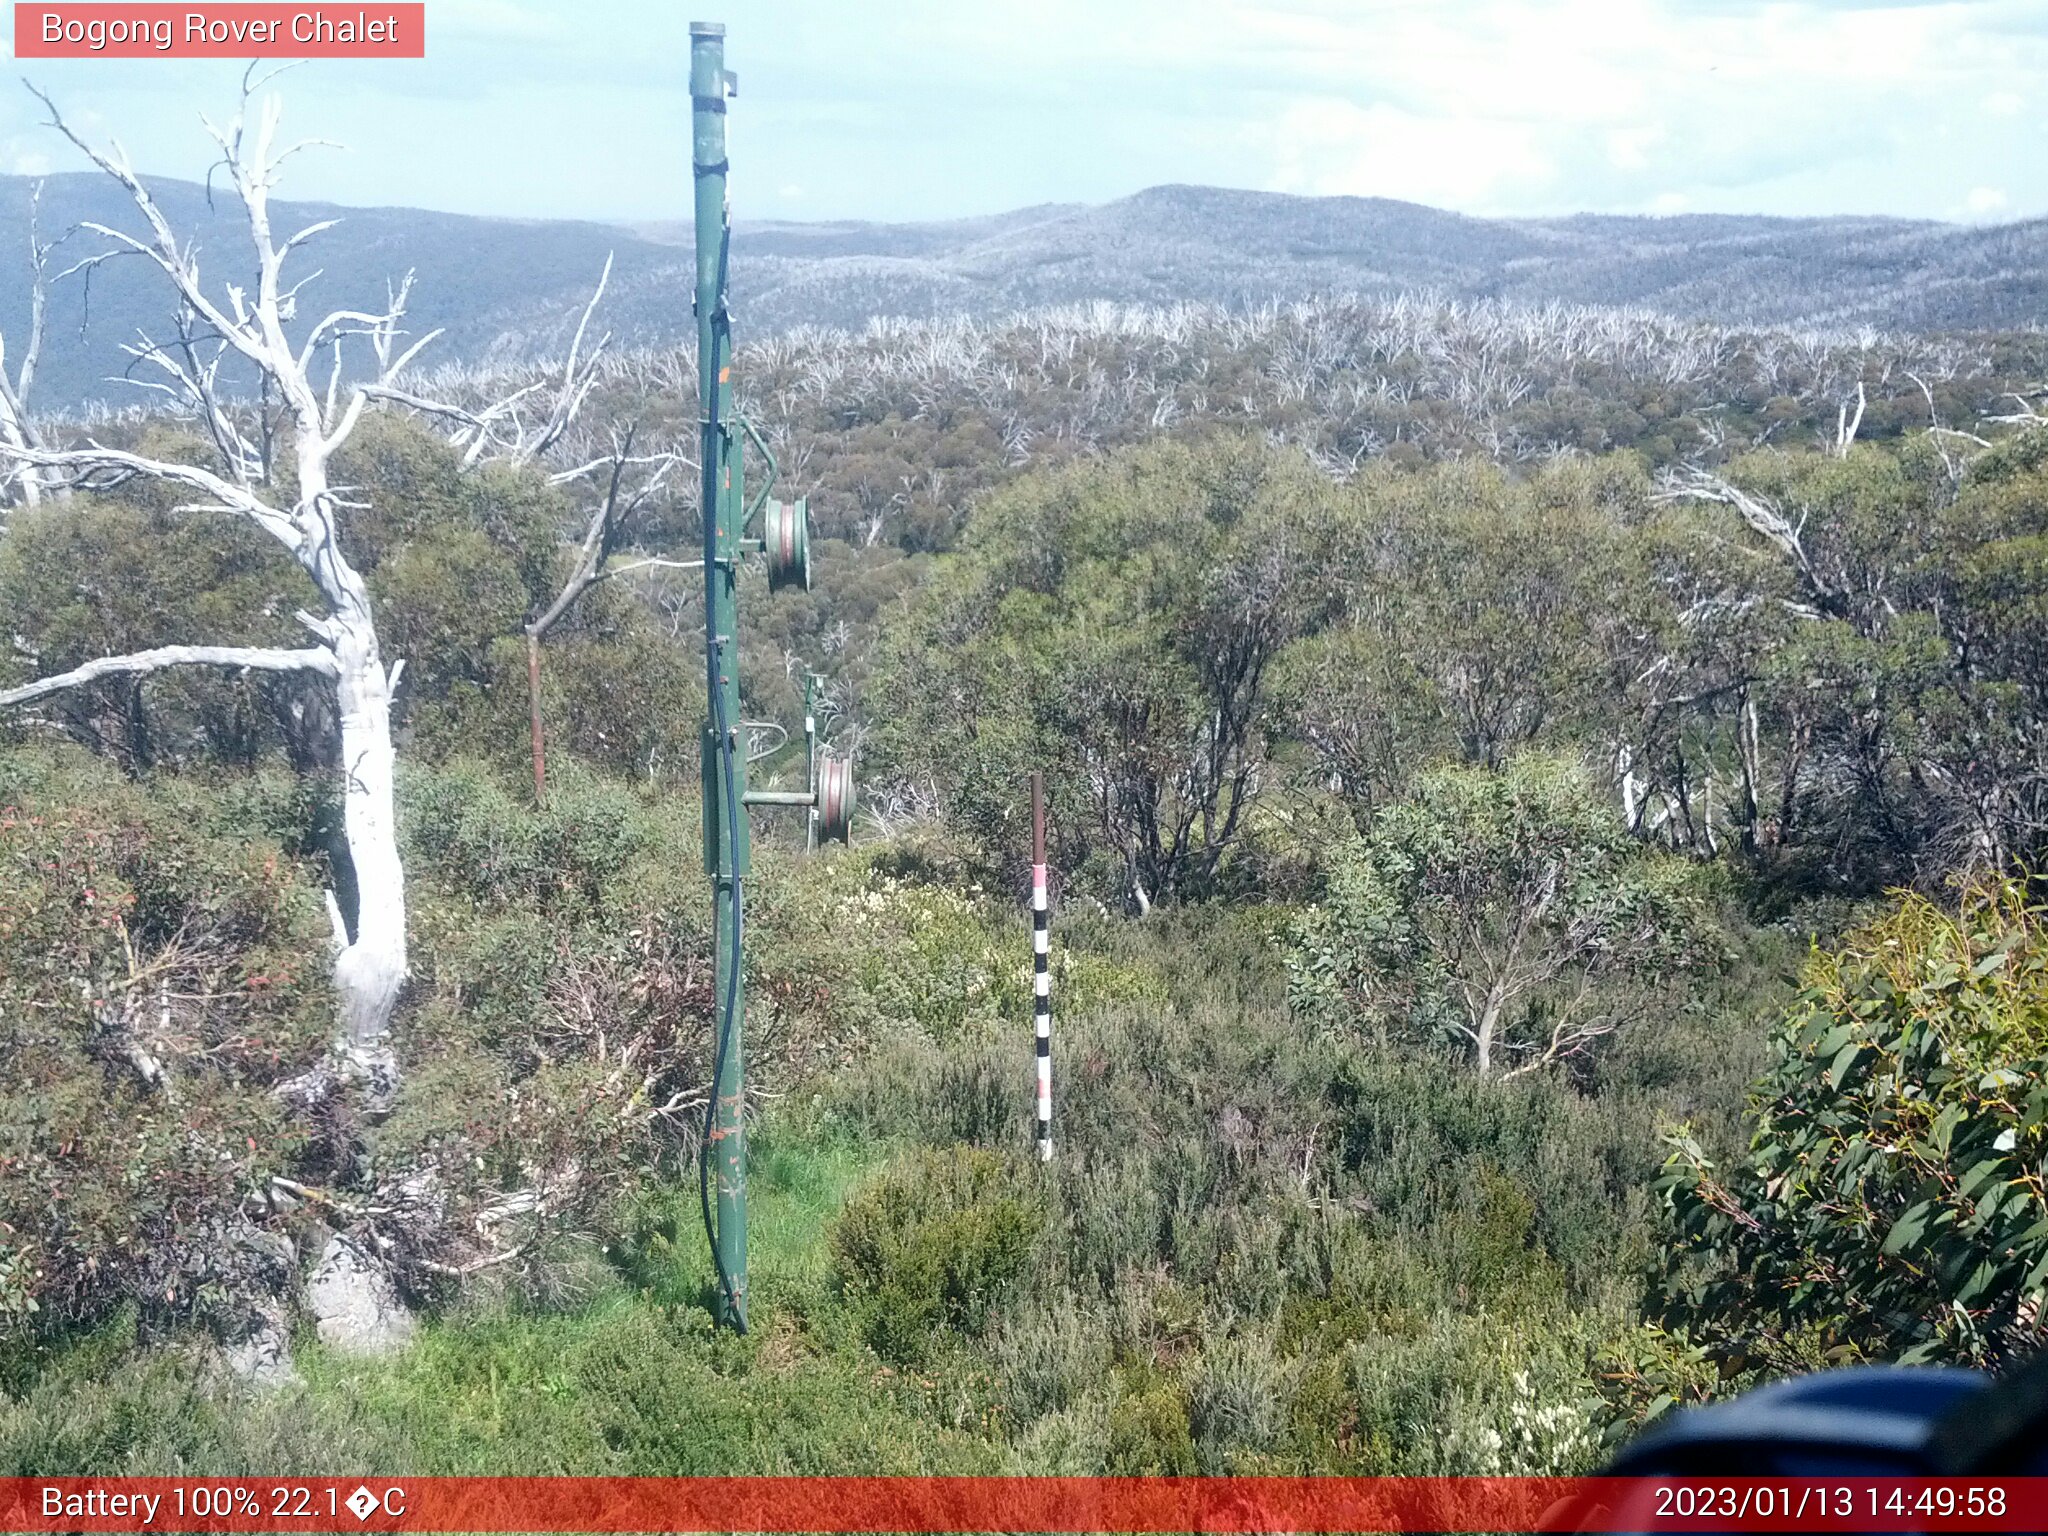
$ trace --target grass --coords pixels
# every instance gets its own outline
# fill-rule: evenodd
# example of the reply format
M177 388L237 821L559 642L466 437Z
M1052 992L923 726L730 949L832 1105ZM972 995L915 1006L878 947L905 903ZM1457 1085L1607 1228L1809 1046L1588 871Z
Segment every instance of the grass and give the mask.
M996 1450L986 1437L934 1419L929 1387L838 1344L817 1322L829 1306L828 1225L848 1192L875 1168L880 1155L838 1142L808 1143L770 1129L757 1138L750 1231L754 1331L739 1339L712 1327L710 1275L693 1188L667 1190L639 1208L643 1242L619 1269L583 1254L575 1306L546 1312L498 1301L427 1320L415 1345L395 1362L346 1361L304 1341L296 1354L302 1384L267 1396L239 1389L192 1347L137 1351L131 1323L121 1322L70 1342L44 1360L26 1391L0 1402L0 1475L87 1473L349 1474L359 1472L495 1475L923 1472L994 1470Z

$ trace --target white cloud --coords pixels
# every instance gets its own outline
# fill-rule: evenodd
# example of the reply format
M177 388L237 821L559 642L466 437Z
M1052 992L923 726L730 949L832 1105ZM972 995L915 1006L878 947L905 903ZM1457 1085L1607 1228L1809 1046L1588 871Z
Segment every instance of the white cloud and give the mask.
M1619 170L1644 170L1651 164L1652 152L1666 137L1666 128L1661 122L1647 125L1611 130L1607 136L1607 155L1609 163Z
M546 37L556 30L541 12L512 0L434 0L429 27L456 27L468 33L495 33L501 37Z
M767 214L931 218L1052 201L1104 201L1165 181L1388 195L1476 212L1878 212L1924 217L2006 219L2048 211L2048 0L1114 0L892 0L752 0L733 9L728 55L744 86L734 117L736 196ZM677 69L689 11L668 0L433 0L427 60L415 65L326 62L285 86L293 125L349 144L354 153L293 162L291 195L533 214L673 216L688 112ZM92 139L124 135L149 172L198 176L210 155L193 110L231 103L239 68L53 61L37 71ZM32 97L0 91L0 169L26 150L68 169L77 158L43 129ZM1968 202L1980 184L2006 199L1993 208Z
M1365 107L1334 98L1317 98L1288 105L1277 126L1278 159L1270 189L1318 195L1382 196L1480 211L1512 206L1531 184L1548 186L1555 169L1538 150L1528 124L1487 118L1429 119L1381 103Z
M1986 186L1977 186L1968 193L1965 200L1965 211L1973 218L1988 218L2005 209L2009 201L2007 194L2003 189Z
M513 0L435 0L428 13L428 41L430 50L437 36L444 34L525 42L554 37L558 30L553 18Z
M1300 190L1375 190L1474 212L1543 213L1582 207L1644 207L1676 195L1692 206L1729 206L1737 190L1773 186L1810 204L1816 193L1834 206L1885 206L1901 160L1916 159L1923 184L1944 174L1922 147L1952 117L1954 100L1979 98L1993 115L2017 115L2023 104L2011 91L1988 89L2028 63L2013 40L1972 24L1969 5L1838 6L1806 0L1706 4L1696 0L1381 0L1367 8L1345 0L1268 0L1238 10L1233 25L1252 53L1251 71L1274 99L1264 126L1272 186ZM1958 144L1950 153L1982 155L1975 145Z

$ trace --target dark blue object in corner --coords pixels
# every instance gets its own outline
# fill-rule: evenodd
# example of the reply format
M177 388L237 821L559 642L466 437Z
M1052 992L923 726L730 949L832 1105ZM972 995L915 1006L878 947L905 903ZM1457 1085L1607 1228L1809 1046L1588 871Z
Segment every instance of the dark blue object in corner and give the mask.
M1734 1400L1680 1411L1627 1446L1607 1470L1610 1475L1799 1477L1862 1476L1936 1476L1948 1474L1953 1435L1942 1431L1999 1390L1990 1378L1976 1371L1951 1368L1878 1366L1829 1371L1765 1386Z

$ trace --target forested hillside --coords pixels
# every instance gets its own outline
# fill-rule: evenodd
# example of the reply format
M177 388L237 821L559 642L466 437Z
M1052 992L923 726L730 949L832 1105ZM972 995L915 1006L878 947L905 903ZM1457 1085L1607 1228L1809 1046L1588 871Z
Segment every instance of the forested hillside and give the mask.
M1483 219L1391 199L1299 196L1207 187L1165 185L1101 206L1022 210L991 220L920 226L743 225L734 246L755 268L742 292L758 326L818 323L857 326L869 315L1000 317L1020 309L1074 301L1255 303L1336 294L1433 293L1449 299L1634 306L1677 317L1737 324L1867 325L1965 331L2033 324L2041 312L2043 226L2035 222L1980 229L1893 219L1780 219L1716 216ZM642 233L672 236L676 226L642 226Z
M1086 303L1255 307L1338 296L1433 295L1448 302L1627 307L1684 320L1813 328L1985 332L2036 325L2044 309L2048 238L2040 221L1978 228L1894 219L1776 219L1724 216L1486 220L1388 199L1317 198L1168 185L1097 207L1054 205L981 218L918 224L739 222L734 234L734 304L745 334L756 337L808 326L858 330L875 318L1005 320L1023 311ZM673 345L691 334L688 223L617 227L588 222L476 218L421 210L278 202L277 218L295 229L335 219L321 237L323 283L368 294L413 268L442 337L436 356L478 367L563 351L580 307L611 257L609 328L637 346ZM49 350L42 389L49 407L140 399L119 346L162 324L150 273L118 260L53 286L49 324L78 343ZM136 218L119 187L90 172L0 179L0 251L25 248L35 187L42 186L38 224L48 240L90 221L132 231ZM246 242L238 205L188 181L151 181L165 214L210 260L241 263ZM27 287L0 284L0 330L21 336L27 324ZM58 249L57 272L88 252L83 233Z
M273 281L218 327L277 387L238 401L196 385L157 409L15 422L0 558L0 1472L1455 1472L1572 1472L1667 1408L1824 1363L1907 1358L2005 1367L2037 1346L2048 1257L2048 953L2033 875L2048 849L2048 345L2038 333L1740 329L1602 308L1407 297L1043 309L1015 317L755 332L735 359L742 407L817 520L811 591L742 580L739 664L756 786L795 781L805 667L825 674L824 735L857 760L865 808L850 847L805 854L799 828L762 817L747 889L755 1326L716 1333L695 1172L715 1004L698 801L704 653L693 360L600 301L574 355L488 366L407 364L404 336L435 319L425 279L413 307L356 315L370 378L311 373ZM1046 773L1054 883L1056 1159L1032 1154L1027 774ZM168 315L215 302L171 261L134 264Z

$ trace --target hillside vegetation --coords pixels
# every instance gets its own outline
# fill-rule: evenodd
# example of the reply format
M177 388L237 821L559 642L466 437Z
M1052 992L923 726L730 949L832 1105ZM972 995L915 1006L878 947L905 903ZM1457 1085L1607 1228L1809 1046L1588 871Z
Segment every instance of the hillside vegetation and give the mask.
M1714 215L1490 220L1388 199L1296 196L1197 186L1159 186L1099 207L1058 205L917 225L739 220L733 239L733 301L742 336L760 337L809 326L858 330L874 319L1003 321L1046 306L1211 304L1240 309L1341 296L1427 294L1456 304L1593 305L1726 325L1979 332L2034 326L2043 312L2044 222L1978 227L1878 218L1779 219ZM321 237L322 281L338 293L379 293L386 278L417 270L423 305L445 331L435 356L483 368L560 352L608 256L614 260L608 315L615 333L641 346L671 346L690 336L691 264L688 223L618 227L585 221L482 218L421 210L278 202L279 226L340 220ZM138 399L113 362L117 346L161 321L153 274L119 261L53 290L51 332L80 339L47 357L41 390L51 408ZM124 194L103 177L80 171L40 179L0 175L0 252L25 248L34 188L42 186L39 224L46 240L87 221L125 230L140 227ZM199 183L151 179L163 212L212 261L239 260L248 240L235 201L211 199ZM27 331L28 292L12 285L0 291L0 331L15 338Z
M541 451L470 456L448 415L373 407L334 457L342 558L362 576L387 657L401 657L395 798L411 950L390 1033L405 1074L393 1100L310 1091L336 1010L329 918L355 900L333 689L304 670L102 674L0 716L0 1472L1457 1472L1582 1470L1647 1417L1790 1369L1898 1357L2004 1366L2036 1346L2044 1276L2044 959L2035 890L2048 810L2048 434L2037 425L2041 339L1733 330L1614 311L1402 298L1251 308L1091 309L769 336L739 354L744 404L819 521L812 592L743 581L741 670L762 785L792 782L803 665L826 672L825 734L858 757L868 811L849 848L804 855L799 828L762 818L747 909L755 1203L753 1331L716 1334L694 1173L714 1004L698 810L702 578L644 560L692 553L692 476L646 481L596 583L542 639L528 633L581 560L600 466L691 443L691 358L653 345L604 358L574 426ZM169 642L288 647L315 585L278 538L144 478L27 496L18 477L0 529L0 690ZM1026 774L1047 773L1055 886L1057 1158L1032 1156ZM340 1240L386 1277L418 1330L406 1348L366 1360L322 1343L301 1296L308 1265ZM170 463L214 463L219 425L169 412L96 419L101 443ZM470 411L561 368L450 368L416 387ZM544 796L531 778L529 657L549 743Z

